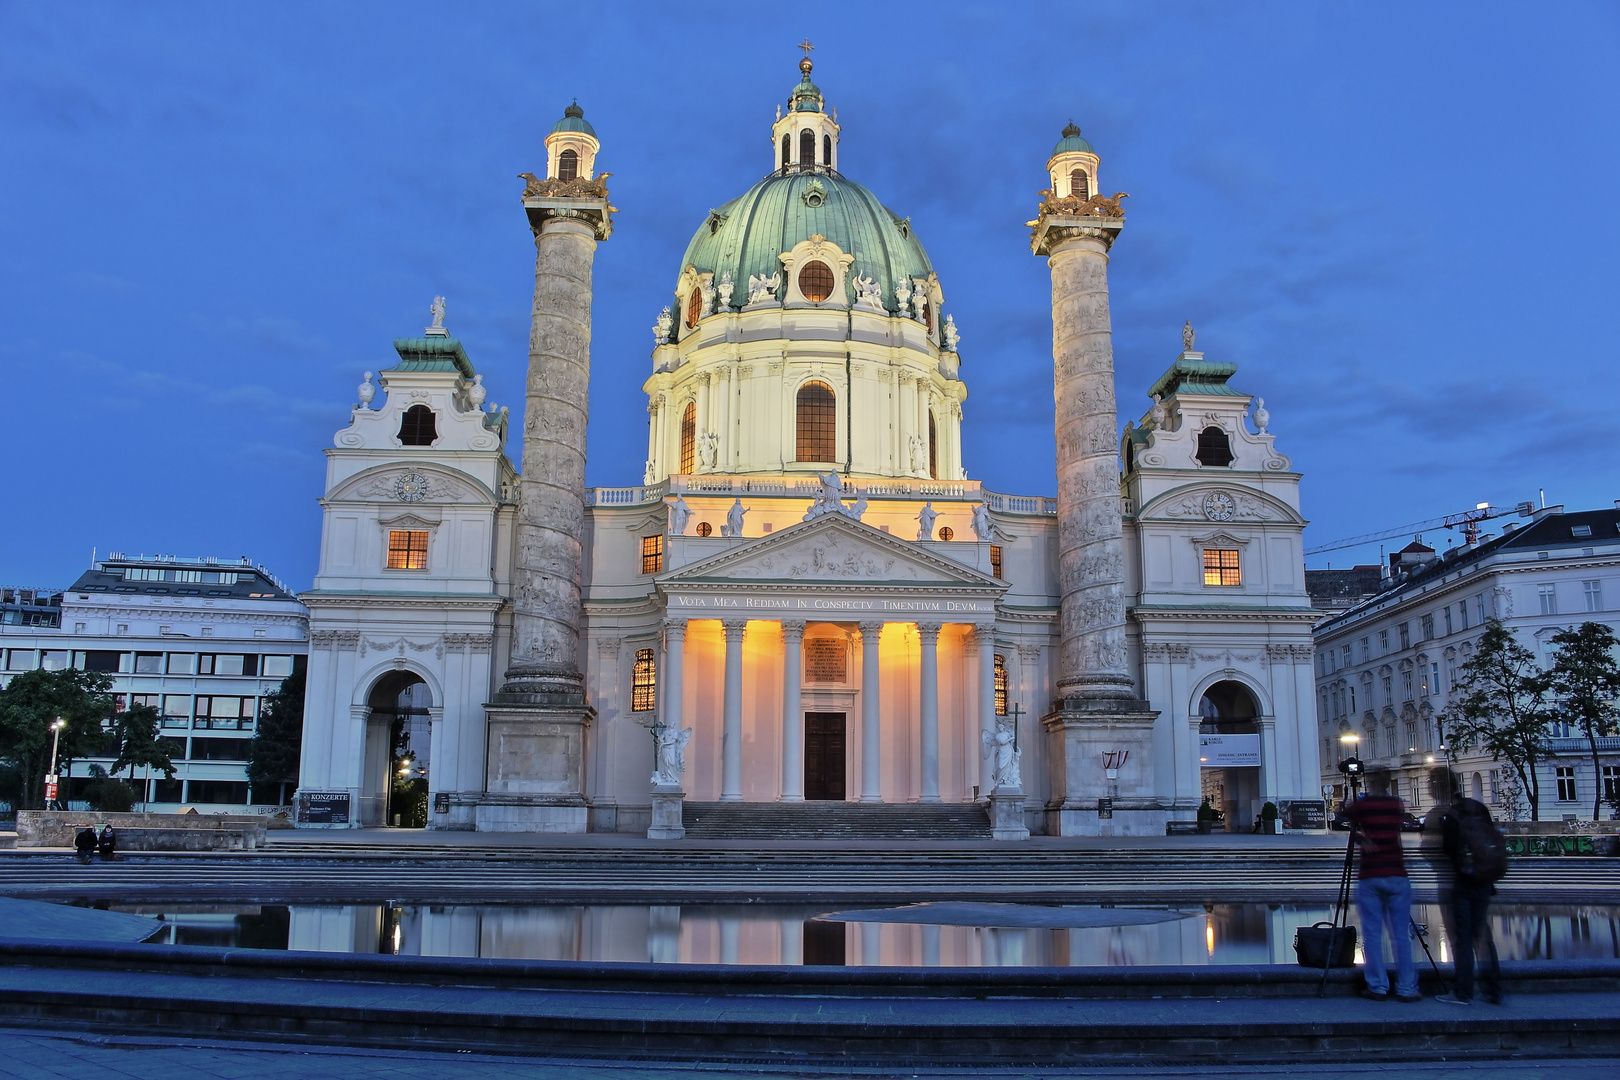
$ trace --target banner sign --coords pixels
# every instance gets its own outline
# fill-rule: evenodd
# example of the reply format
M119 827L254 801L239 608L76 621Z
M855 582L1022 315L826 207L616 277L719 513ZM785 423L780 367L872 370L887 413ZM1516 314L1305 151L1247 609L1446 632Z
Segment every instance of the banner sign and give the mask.
M1284 829L1321 830L1326 829L1326 803L1322 800L1279 800L1279 809Z
M348 793L301 792L298 797L297 822L301 824L348 824L350 820L350 797Z
M1260 766L1259 734L1200 734L1200 766L1206 768Z

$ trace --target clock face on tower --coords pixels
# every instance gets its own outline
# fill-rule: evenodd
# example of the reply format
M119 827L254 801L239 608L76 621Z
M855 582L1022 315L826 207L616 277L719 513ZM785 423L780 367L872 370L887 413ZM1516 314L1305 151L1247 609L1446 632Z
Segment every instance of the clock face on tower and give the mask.
M1203 501L1203 512L1208 520L1224 522L1232 520L1235 514L1235 501L1230 494L1223 491L1214 491L1207 494Z
M400 475L396 480L394 486L394 493L399 500L405 502L420 502L426 495L427 481L421 474L413 470Z

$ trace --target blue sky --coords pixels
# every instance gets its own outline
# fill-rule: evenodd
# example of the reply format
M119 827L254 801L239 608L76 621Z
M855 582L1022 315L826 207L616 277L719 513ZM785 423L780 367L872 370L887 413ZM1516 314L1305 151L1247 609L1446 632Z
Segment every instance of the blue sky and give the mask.
M0 403L8 528L0 531L0 582L66 586L97 549L252 557L302 589L316 570L325 448L346 420L362 372L390 364L392 338L418 332L437 293L497 402L520 406L533 256L515 174L543 167L543 135L576 95L599 134L619 216L598 256L588 482L611 486L640 480L651 323L672 289L684 244L711 208L742 192L770 167L769 123L795 80L800 38L815 41L816 79L845 126L840 165L912 222L934 261L962 335L965 467L998 491L1053 491L1049 276L1026 242L1047 152L1071 116L1102 155L1102 186L1132 194L1111 270L1121 419L1138 417L1190 318L1208 358L1238 362L1237 387L1265 397L1278 447L1303 473L1308 545L1491 503L1537 498L1594 508L1620 496L1614 464L1620 414L1608 401L1619 291L1620 12L1611 4L1447 4L933 4L910 10L834 5L783 17L774 5L0 3L0 297ZM1311 558L1312 567L1376 558L1376 547Z

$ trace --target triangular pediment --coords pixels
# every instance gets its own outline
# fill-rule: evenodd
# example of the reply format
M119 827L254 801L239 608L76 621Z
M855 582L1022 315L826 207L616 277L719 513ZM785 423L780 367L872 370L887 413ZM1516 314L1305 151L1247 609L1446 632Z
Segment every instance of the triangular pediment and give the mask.
M828 514L668 573L658 579L660 586L707 585L723 582L846 584L854 586L899 585L1002 591L1007 583L842 515Z

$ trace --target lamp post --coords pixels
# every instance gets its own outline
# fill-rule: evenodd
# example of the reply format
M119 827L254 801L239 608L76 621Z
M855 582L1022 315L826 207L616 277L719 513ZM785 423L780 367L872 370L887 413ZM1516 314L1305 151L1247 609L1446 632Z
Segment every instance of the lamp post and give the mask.
M57 766L60 732L66 725L66 721L59 716L49 725L53 735L51 760L49 770L45 779L45 797L46 809L50 809L52 803L57 801L59 778L57 774Z
M1357 754L1360 738L1355 732L1348 732L1340 736L1340 741L1348 756L1341 760L1338 767L1340 772L1346 776L1350 791L1350 799L1354 799L1359 792L1359 783L1364 771L1364 765Z

